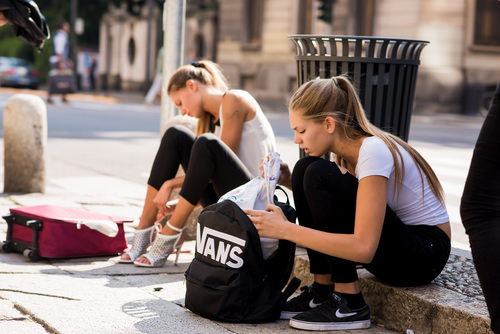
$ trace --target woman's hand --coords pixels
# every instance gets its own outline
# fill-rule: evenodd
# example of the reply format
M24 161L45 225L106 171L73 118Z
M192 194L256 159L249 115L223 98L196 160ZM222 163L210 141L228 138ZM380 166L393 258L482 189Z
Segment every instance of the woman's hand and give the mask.
M155 197L154 196L153 202L157 207L161 216L166 216L172 213L175 208L175 205L172 209L172 207L168 208L167 206L167 202L169 201L171 194L173 188L171 186L169 181L167 181L163 183L163 184L158 191L158 192Z
M261 210L243 210L248 215L250 220L253 222L258 232L261 237L265 237L279 239L286 239L286 229L292 224L287 220L280 207L270 204L265 209L265 211Z
M282 162L280 165L280 172L281 170L280 176L278 180L278 184L282 185L286 187L291 190L292 190L291 173L291 172L288 165L286 163Z
M277 182L277 184L284 186L291 190L292 190L291 176L291 172L287 163L281 162L280 165L280 176ZM261 174L260 176L264 178L264 166L263 168L264 159L261 159L261 162L259 168ZM269 156L265 159L269 160Z
M263 168L264 159L261 159L260 162L259 169L260 173L260 177L264 178L265 177L264 172L264 166ZM267 159L269 158L268 156Z

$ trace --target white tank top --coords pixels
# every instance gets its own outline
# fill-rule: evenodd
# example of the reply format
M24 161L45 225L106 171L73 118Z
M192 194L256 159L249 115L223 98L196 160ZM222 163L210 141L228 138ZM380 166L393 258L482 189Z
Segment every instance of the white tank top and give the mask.
M273 130L269 122L255 98L247 92L242 90L232 90L249 102L254 108L256 112L255 116L251 120L244 122L242 132L241 140L237 154L240 159L252 174L255 177L260 175L260 170L261 160L265 158L271 152L276 152L276 144ZM219 112L220 127L223 128L222 107L222 103Z

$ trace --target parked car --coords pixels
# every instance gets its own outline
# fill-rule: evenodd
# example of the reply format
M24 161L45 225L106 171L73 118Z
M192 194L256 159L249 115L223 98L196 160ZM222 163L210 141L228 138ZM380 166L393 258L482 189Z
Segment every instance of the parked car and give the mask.
M37 89L39 84L40 78L40 74L38 70L34 68L33 64L26 60L18 58L4 57L0 57L0 86L9 87L24 87L33 89Z

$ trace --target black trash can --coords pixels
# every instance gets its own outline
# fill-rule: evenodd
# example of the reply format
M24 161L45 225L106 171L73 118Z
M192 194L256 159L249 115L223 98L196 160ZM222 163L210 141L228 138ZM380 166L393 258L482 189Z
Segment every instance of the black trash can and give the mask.
M328 78L346 73L351 79L357 89L368 119L375 125L386 131L396 135L407 142L413 105L418 66L420 62L419 58L422 50L430 42L419 40L355 36L336 36L290 35L289 38L295 43L299 86L308 81L317 78Z

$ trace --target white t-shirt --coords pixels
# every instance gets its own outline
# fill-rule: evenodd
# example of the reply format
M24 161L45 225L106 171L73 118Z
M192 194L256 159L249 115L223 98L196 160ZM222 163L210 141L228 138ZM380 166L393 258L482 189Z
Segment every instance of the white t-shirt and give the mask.
M67 67L67 63L69 50L68 45L68 36L66 32L62 30L58 30L53 38L54 55L51 56L49 60L52 65L53 66L58 68L60 59L59 60L58 54L62 55L64 66Z
M428 184L425 174L422 171L423 183L418 168L408 152L399 145L397 145L402 155L405 169L404 176L401 183L398 196L394 193L395 173L395 169L392 155L386 144L378 137L373 136L364 139L359 152L358 160L355 171L355 176L360 180L365 177L373 175L385 176L388 180L387 197L387 204L406 225L436 225L448 222L449 218L446 209L432 192ZM399 155L396 154L399 160Z
M55 34L53 41L53 44L55 53L64 55L66 51L66 46L68 39L67 33L61 30Z
M268 120L264 114L260 106L253 96L247 92L242 90L230 90L241 96L242 96L252 104L256 112L255 116L251 120L244 122L242 132L239 148L237 154L240 159L252 174L255 177L260 175L260 170L261 160L267 157L268 153L276 151L276 144L273 130ZM222 104L220 110L220 115L219 119L221 128L223 127L222 108Z

